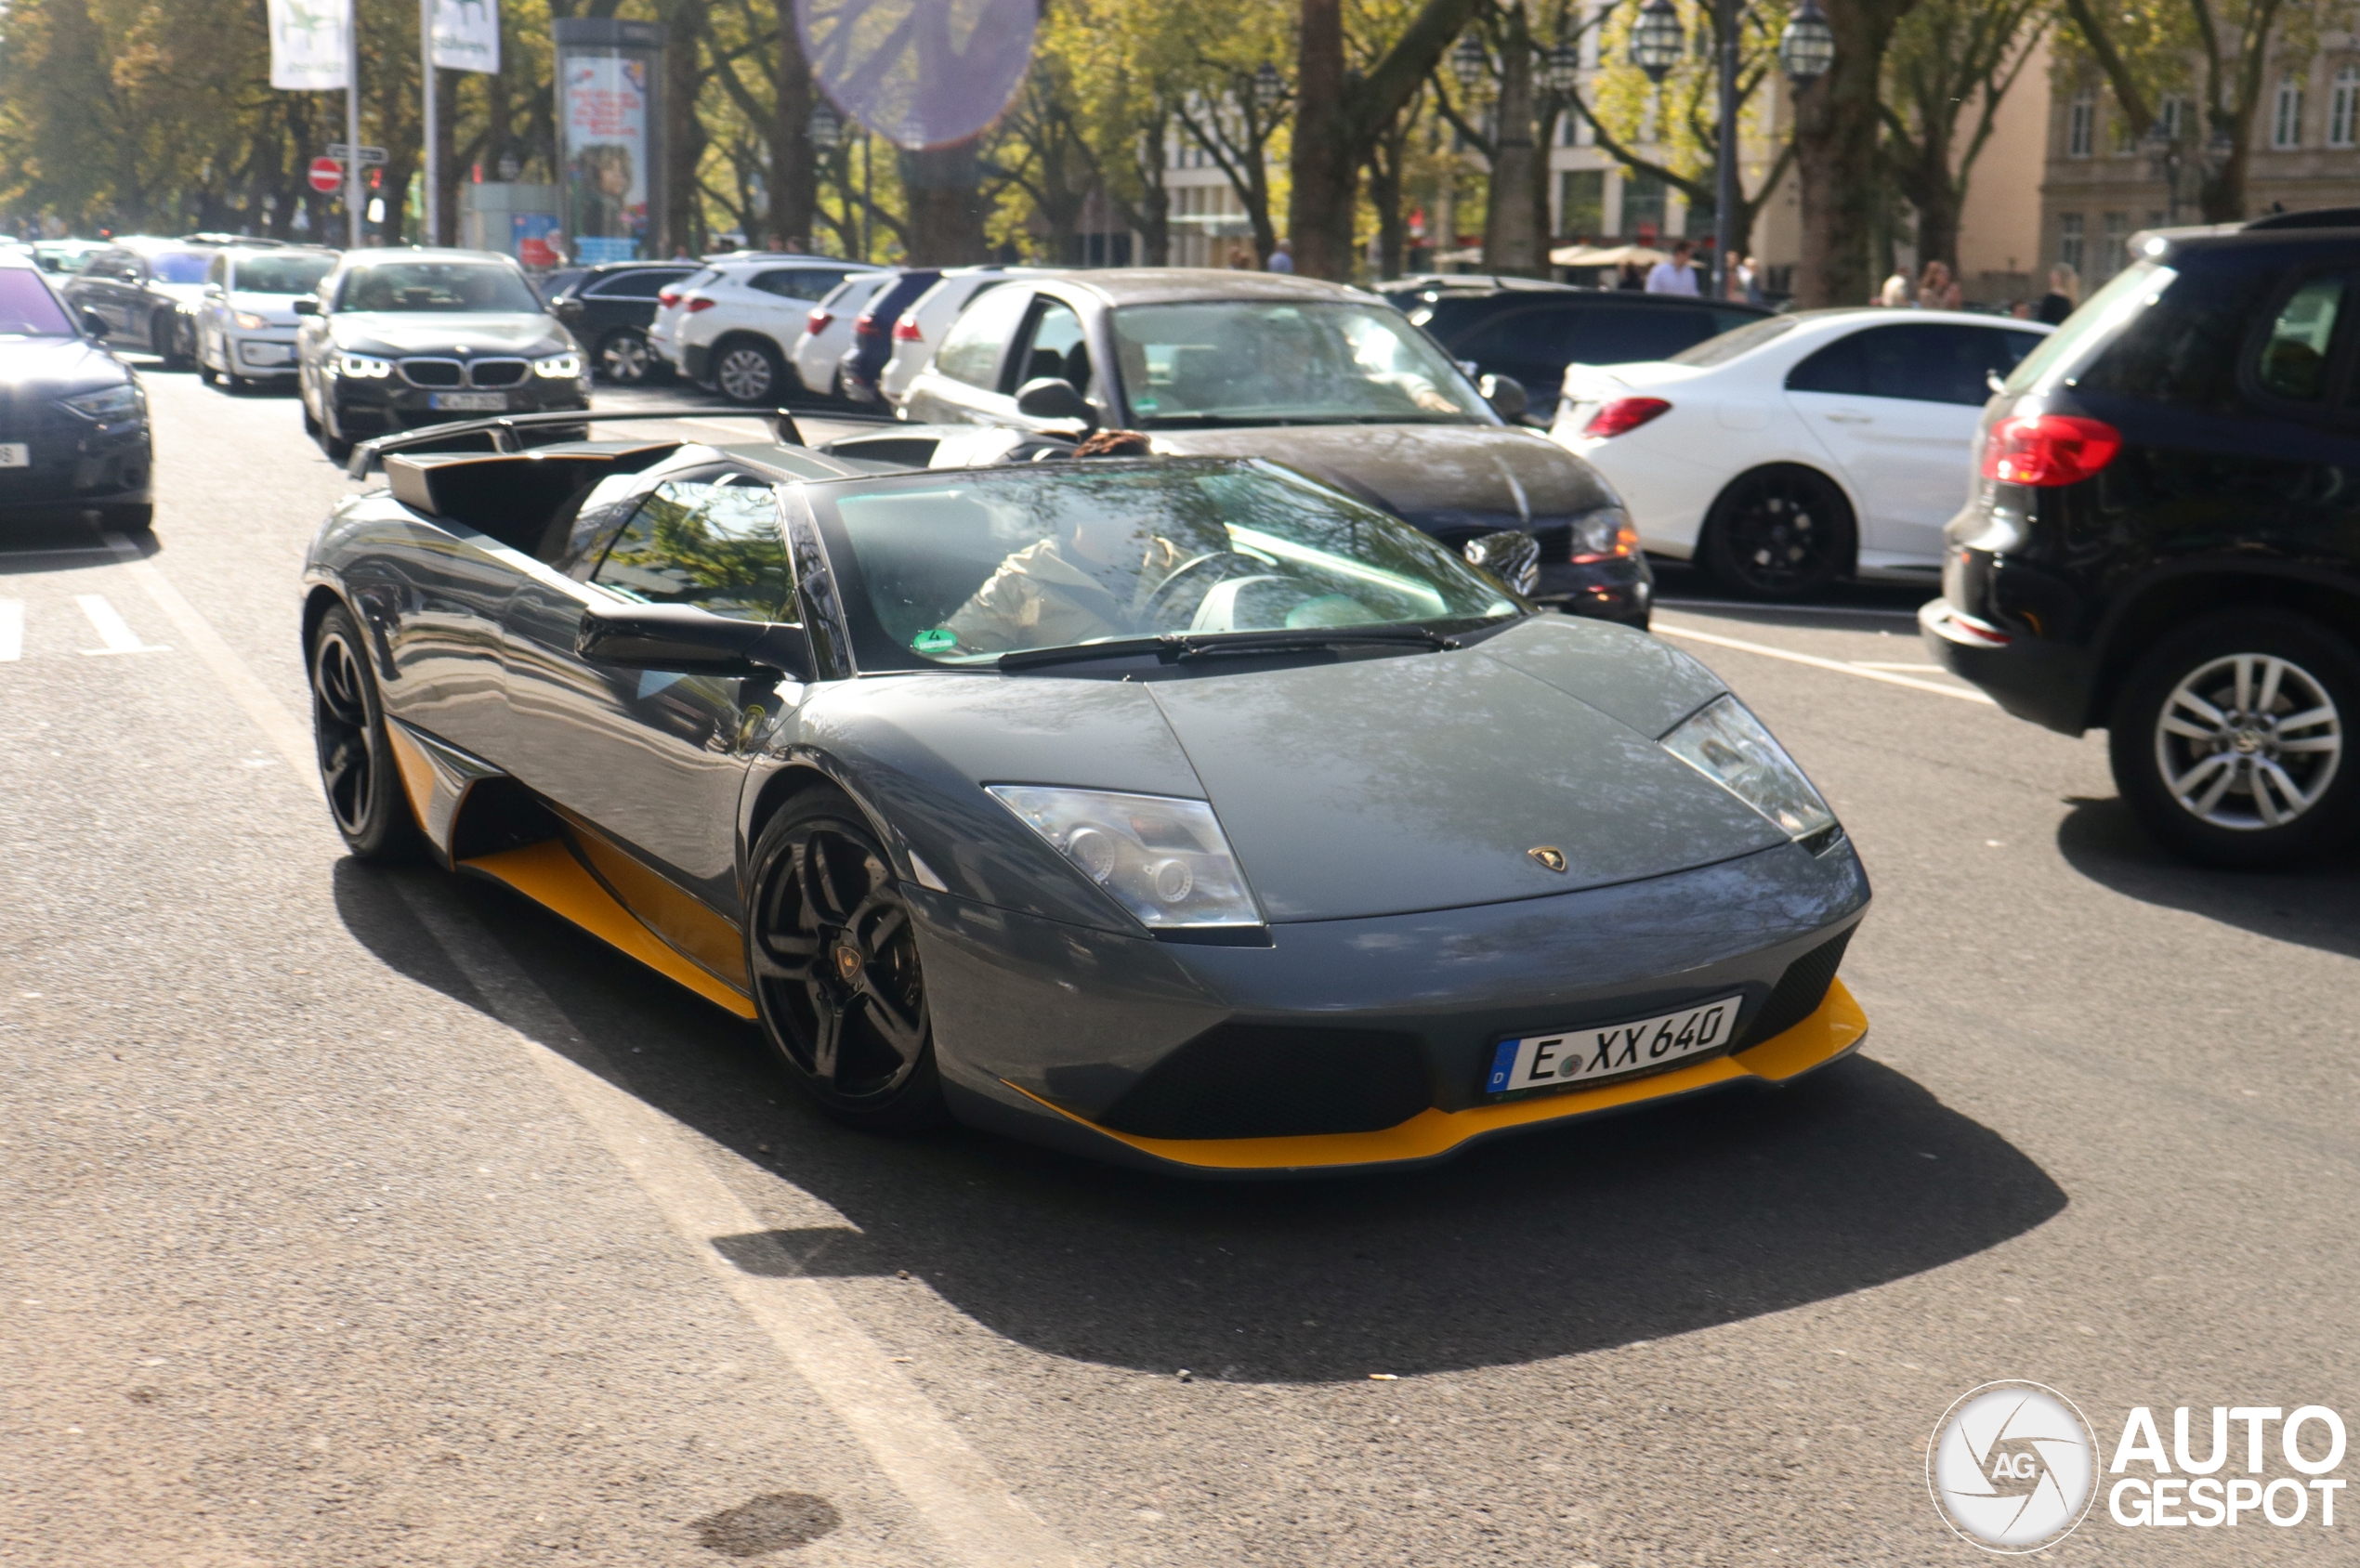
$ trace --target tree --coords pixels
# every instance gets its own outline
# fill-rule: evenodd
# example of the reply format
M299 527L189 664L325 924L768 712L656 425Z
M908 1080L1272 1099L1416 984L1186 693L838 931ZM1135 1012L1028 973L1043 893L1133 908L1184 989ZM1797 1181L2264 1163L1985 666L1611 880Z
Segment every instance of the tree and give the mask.
M1921 262L1940 259L1956 268L1960 214L1973 164L1992 134L2000 102L2034 55L2049 22L2045 0L1921 0L1896 29L1887 59L1887 91L1882 109L1886 130L1886 163L1894 182L1917 211L1917 252ZM1960 122L1972 113L1973 124L1960 146Z
M1795 291L1797 303L1807 307L1866 303L1872 288L1868 239L1878 187L1883 59L1893 33L1917 0L1825 0L1824 8L1835 36L1834 60L1826 75L1794 91L1793 139L1798 175L1802 240Z

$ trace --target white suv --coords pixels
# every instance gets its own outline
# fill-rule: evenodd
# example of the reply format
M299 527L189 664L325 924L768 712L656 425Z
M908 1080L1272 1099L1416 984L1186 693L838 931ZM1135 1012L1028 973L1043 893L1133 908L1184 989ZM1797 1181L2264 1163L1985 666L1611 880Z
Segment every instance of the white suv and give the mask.
M931 359L937 344L956 318L975 297L997 284L1016 277L1040 274L1042 268L992 265L946 269L939 281L902 312L892 327L892 353L878 379L880 392L887 404L898 409L909 385Z
M891 281L895 274L888 270L857 273L847 278L807 313L803 333L797 337L792 351L792 363L805 389L813 396L834 399L843 397L836 366L843 352L851 345L855 322L878 291Z
M689 381L715 387L728 400L748 405L774 405L790 395L795 385L788 371L785 346L793 343L811 307L851 274L883 270L868 264L809 255L760 254L719 258L659 295L659 308L648 334L650 347Z

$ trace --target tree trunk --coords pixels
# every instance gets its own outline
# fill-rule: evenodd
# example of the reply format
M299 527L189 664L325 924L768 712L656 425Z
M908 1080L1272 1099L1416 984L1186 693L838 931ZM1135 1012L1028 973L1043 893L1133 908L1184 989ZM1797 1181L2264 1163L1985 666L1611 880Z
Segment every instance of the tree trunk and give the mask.
M1795 281L1796 304L1803 308L1867 304L1873 288L1868 246L1878 177L1879 102L1882 60L1895 26L1915 0L1831 0L1826 8L1836 40L1834 63L1825 76L1795 92L1793 134L1800 187L1802 246Z
M1379 278L1396 278L1404 275L1408 246L1407 222L1404 211L1406 150L1413 116L1406 112L1374 147L1368 163L1370 199L1378 218L1378 253L1377 270Z
M2246 216L2248 173L2251 148L2252 114L2250 109L2243 118L2232 120L2229 125L2233 139L2230 153L2218 172L2204 176L2198 186L2198 201L2205 223L2223 223L2242 220Z
M430 226L443 245L458 245L461 242L458 210L459 170L456 166L457 72L439 69L432 72L437 100L437 115L434 163L438 176L433 189L422 191L422 198L435 216Z
M701 84L700 44L706 30L706 0L677 0L667 9L668 39L665 59L664 211L661 216L655 254L666 257L682 251L692 255L703 249L698 173L707 137L695 106Z
M1532 42L1521 4L1506 11L1501 88L1497 104L1499 127L1490 174L1486 219L1485 265L1493 273L1539 276L1542 269L1539 235L1530 197L1538 158L1534 139L1532 85Z
M907 259L911 266L940 267L980 264L988 259L977 140L971 140L947 148L898 151L899 169L908 206Z
M817 183L814 151L808 133L816 95L807 61L803 53L792 0L776 0L778 54L774 72L774 111L769 137L768 209L766 236L754 242L768 248L774 238L808 248L817 200Z
M1341 0L1301 0L1301 9L1290 229L1297 270L1305 276L1340 281L1350 278L1354 269L1353 224L1358 171L1344 99L1344 46Z

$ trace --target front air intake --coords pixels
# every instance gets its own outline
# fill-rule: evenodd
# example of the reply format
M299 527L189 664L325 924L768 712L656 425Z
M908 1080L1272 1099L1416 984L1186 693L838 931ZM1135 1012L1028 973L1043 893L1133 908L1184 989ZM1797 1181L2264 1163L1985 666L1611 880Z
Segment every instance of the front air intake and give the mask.
M1398 1125L1431 1105L1427 1067L1416 1035L1386 1031L1317 1029L1224 1024L1198 1037L1166 1055L1095 1121L1112 1130L1146 1137L1182 1139L1240 1138L1374 1131Z
M1790 963L1762 1010L1758 1013L1747 1035L1747 1046L1758 1044L1803 1022L1820 1007L1836 974L1855 925L1825 942Z

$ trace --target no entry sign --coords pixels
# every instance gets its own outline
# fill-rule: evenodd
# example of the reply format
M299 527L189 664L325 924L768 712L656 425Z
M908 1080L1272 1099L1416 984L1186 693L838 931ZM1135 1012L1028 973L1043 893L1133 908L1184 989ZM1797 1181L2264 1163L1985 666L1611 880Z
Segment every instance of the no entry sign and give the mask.
M340 188L344 181L344 167L338 161L322 155L314 159L308 166L308 182L313 189L323 192L331 192Z

